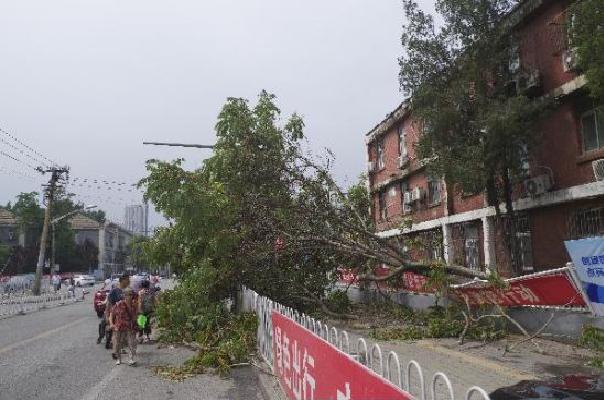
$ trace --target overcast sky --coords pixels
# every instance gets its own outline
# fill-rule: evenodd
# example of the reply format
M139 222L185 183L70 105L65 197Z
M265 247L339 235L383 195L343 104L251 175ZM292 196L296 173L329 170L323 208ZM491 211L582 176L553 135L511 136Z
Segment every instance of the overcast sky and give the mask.
M304 115L307 137L313 149L331 148L337 156L336 172L340 182L351 182L365 167L364 134L402 101L397 79L402 15L400 0L90 0L22 0L0 2L0 127L48 158L70 166L74 177L133 183L143 176L145 159L186 157L186 166L193 169L210 151L143 147L142 140L213 143L216 115L227 97L232 96L254 99L263 88L277 95L284 116L294 111ZM33 161L0 140L0 202L4 203L22 191L40 190L41 179L21 176L36 174L29 167L8 157L6 153L33 165ZM102 188L72 187L84 202L98 204L117 222L123 218L123 204L137 200L135 195L108 190L103 184ZM0 138L14 144L12 140L0 132Z

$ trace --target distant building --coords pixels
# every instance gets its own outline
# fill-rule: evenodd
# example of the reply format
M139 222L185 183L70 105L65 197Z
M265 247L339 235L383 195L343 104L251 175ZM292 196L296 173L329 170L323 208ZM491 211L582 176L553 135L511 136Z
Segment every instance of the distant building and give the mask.
M70 219L71 227L75 234L75 240L78 245L83 245L87 240L97 246L99 251L98 256L98 269L103 276L107 276L113 273L119 273L125 271L127 267L126 262L128 254L128 245L133 235L131 231L119 226L119 225L108 221L101 223L82 215L77 215Z
M0 244L10 246L17 246L19 245L24 246L25 239L25 235L21 233L18 224L18 222L14 215L9 211L5 209L0 209Z
M142 205L132 205L126 206L125 211L124 223L123 227L131 232L143 235L147 235L148 231L148 204Z

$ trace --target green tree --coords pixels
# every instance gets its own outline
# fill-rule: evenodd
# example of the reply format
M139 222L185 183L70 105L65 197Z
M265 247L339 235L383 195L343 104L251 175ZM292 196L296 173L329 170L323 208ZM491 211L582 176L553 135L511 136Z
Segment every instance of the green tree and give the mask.
M578 0L571 7L571 14L568 21L570 34L571 39L569 45L576 49L578 57L578 64L585 74L587 79L587 85L591 95L598 105L604 103L604 0Z
M136 235L131 238L128 244L128 263L136 269L147 268L154 266L152 259L149 254L145 249L149 246L150 238L144 236Z
M374 232L369 213L369 201L365 176L348 190L342 190L334 180L329 168L333 155L315 159L304 152L300 145L304 123L295 114L281 127L278 123L280 114L272 96L263 91L253 109L246 100L230 97L220 113L216 124L217 138L214 154L196 171L183 170L181 160L170 162L151 160L146 164L150 175L140 183L146 187L146 197L170 220L170 226L158 229L152 239L143 245L148 257L158 265L170 264L183 278L183 282L193 279L205 279L201 282L182 285L183 290L195 287L195 301L214 307L215 303L233 294L241 283L284 303L300 307L319 306L326 312L325 289L336 280L338 266L355 267L366 280L395 279L404 270L428 271L430 265L410 263L403 242L382 238ZM395 267L391 277L379 278L372 276L373 268L381 262ZM481 274L459 267L449 267L455 272L474 276ZM194 294L173 297L180 302Z
M515 236L515 218L512 195L515 185L527 177L523 166L540 138L536 128L540 118L550 104L536 93L518 90L514 83L520 73L529 73L520 66L512 66L510 61L516 57L519 49L512 39L508 17L510 10L519 2L507 0L436 0L436 9L444 22L437 28L432 16L422 11L414 0L403 0L406 22L402 39L404 53L400 60L400 81L402 90L409 96L409 103L418 130L422 132L418 147L419 154L424 160L430 174L444 178L448 188L465 193L486 193L488 204L494 206L499 216L499 203L505 203L510 238ZM514 264L517 243L510 239L508 245Z
M31 192L27 193L20 193L17 197L17 199L10 209L10 210L15 216L18 222L20 230L38 239L42 228L44 216L44 211L39 202L39 193L35 192Z

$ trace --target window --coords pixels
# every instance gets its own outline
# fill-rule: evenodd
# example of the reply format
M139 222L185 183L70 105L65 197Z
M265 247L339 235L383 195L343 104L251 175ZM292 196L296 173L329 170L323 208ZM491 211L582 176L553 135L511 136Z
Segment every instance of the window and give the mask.
M430 177L428 181L428 199L429 205L435 205L440 204L441 200L441 196L442 186L440 180Z
M408 180L404 180L400 182L401 202L401 209L403 210L403 214L407 214L412 212L412 208L410 204L405 203L405 193L410 191Z
M12 229L8 231L8 240L12 241L13 239L14 241L15 234L14 236L14 232Z
M377 141L377 163L378 169L380 169L384 168L385 164L384 155L384 139L380 137Z
M387 206L386 190L383 190L379 192L378 204L379 208L379 218L380 220L384 220L388 217Z
M533 271L532 246L531 232L517 232L518 247L519 257L519 263L522 271Z
M511 74L515 74L519 72L521 66L519 46L515 43L512 43L509 52L508 70Z
M600 148L604 148L604 110L600 108L586 112L582 117L581 122L584 151L589 151L596 150Z
M604 207L599 207L597 208L582 209L574 212L569 219L569 227L570 239L578 239L592 237L602 235L604 234Z
M529 153L528 145L525 143L520 145L519 151L520 155L519 154L520 160L520 173L523 175L528 177L530 174Z
M516 234L518 257L518 264L522 272L529 272L533 270L532 245L532 238L528 216L524 215L525 216L518 216L516 222Z
M478 227L474 225L469 225L465 227L464 232L465 240L464 245L465 261L465 265L467 268L479 270L480 268L480 251L479 240Z
M407 157L408 155L406 143L405 138L406 140L406 132L402 124L399 128L399 155L402 157Z

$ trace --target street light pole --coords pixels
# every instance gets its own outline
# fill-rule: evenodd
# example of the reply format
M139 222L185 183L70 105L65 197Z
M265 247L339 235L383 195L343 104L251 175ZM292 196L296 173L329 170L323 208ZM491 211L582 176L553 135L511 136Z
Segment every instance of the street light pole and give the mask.
M143 145L151 145L162 146L181 147L202 148L213 149L214 145L192 144L173 143L159 142L143 142Z

